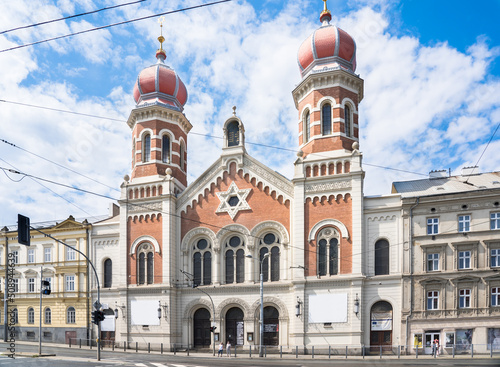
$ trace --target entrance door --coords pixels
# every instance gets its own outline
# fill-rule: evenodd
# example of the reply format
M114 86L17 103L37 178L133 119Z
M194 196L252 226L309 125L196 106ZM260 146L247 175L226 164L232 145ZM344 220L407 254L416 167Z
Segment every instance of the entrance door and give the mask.
M211 345L210 319L210 313L206 308L201 308L196 311L194 315L194 347L205 347Z
M392 308L391 304L385 301L379 301L372 306L370 316L371 316L370 341L371 352L379 352L382 345L382 351L390 352L392 349Z
M437 339L439 341L439 345L441 344L440 339L440 331L427 331L425 335L425 354L432 354L432 347L433 341Z
M226 342L229 341L233 345L243 345L244 341L243 312L242 310L236 307L232 307L234 308L229 309L226 315Z
M271 306L266 306L268 307L264 307L264 328L263 341L263 345L274 346L279 345L279 313L276 308Z
M69 339L70 340L71 339L71 343L73 344L77 343L76 342L76 335L77 337L76 331L65 331L65 343L68 344L70 343Z

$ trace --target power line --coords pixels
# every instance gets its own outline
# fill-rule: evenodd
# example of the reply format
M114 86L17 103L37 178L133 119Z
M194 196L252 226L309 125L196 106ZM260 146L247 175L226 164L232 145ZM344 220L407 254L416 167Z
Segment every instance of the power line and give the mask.
M116 26L130 23L143 20L152 18L164 15L168 15L189 10L191 10L209 6L227 2L231 1L233 0L220 0L215 2L204 4L194 6L175 10L164 12L148 16L137 18L130 20L120 22L98 27L93 28L77 32L39 41L34 42L5 49L0 50L0 54L1 53L31 46L43 43L61 39L73 36L87 33L99 30L110 28Z
M29 107L37 108L46 110L84 116L94 118L103 119L121 122L128 122L125 120L119 119L96 115L81 113L72 111L53 108L44 106L28 104L24 103L0 99L0 102L7 103ZM363 165L370 166L383 169L390 170L418 175L427 177L427 174L416 172L395 168L372 164L364 162ZM296 153L296 150L288 148L253 142L246 140L245 143L251 145L259 146L269 148ZM192 132L188 133L192 135L202 136L215 139L223 139L223 137L200 133ZM316 154L317 156L321 157L330 158L320 154Z
M480 160L481 160L488 147L496 134L500 126L500 123L499 123L490 138L484 149L474 167L472 170L472 173L478 165ZM465 182L466 183L468 183L469 179L470 179L471 175L470 175Z
M31 28L60 21L69 19L83 16L93 14L107 10L135 4L146 1L148 0L139 0L137 1L131 2L123 4L116 5L103 8L88 12L81 13L69 16L51 20L32 24L9 29L4 31L0 31L0 35L18 30Z

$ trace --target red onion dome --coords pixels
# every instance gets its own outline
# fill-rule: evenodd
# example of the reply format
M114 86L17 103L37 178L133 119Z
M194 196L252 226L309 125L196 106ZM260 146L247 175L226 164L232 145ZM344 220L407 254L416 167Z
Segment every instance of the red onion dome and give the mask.
M175 71L165 64L166 54L161 47L156 53L157 63L151 66L146 68L141 71L134 86L133 93L134 99L138 107L153 104L161 104L182 111L188 97L187 89L182 81Z
M330 11L325 9L320 16L323 25L304 41L300 47L298 53L298 62L302 77L312 71L322 71L326 69L342 68L349 71L354 72L356 68L356 45L354 40L348 33L337 27L329 24L331 17Z

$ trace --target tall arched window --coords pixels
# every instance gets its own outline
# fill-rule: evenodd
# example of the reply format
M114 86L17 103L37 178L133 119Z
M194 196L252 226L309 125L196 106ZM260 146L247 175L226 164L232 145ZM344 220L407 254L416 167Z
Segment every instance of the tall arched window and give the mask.
M136 151L136 140L134 137L132 145L132 166L136 166L135 165L136 156L135 158Z
M185 146L183 141L182 140L180 147L180 166L181 170L185 171Z
M303 127L303 131L304 143L308 142L309 141L310 133L310 115L309 111L307 111L304 118Z
M201 284L202 272L202 262L201 260L202 256L200 252L196 252L193 256L193 282L195 286L197 286Z
M233 146L238 146L239 144L239 125L237 121L231 121L227 126L227 145L228 147Z
M244 244L243 240L237 236L233 236L227 240L225 244L226 254L225 252L226 272L226 283L232 283L236 280L237 283L241 283L244 282L244 266L245 252L243 248Z
M193 257L193 265L194 281L195 285L204 285L211 284L211 244L205 239L203 238L197 241L193 249L194 252Z
M44 311L45 315L45 324L51 324L51 310L48 306L46 309L45 307L45 313Z
M74 324L76 321L76 313L75 308L71 306L67 310L67 323L70 324Z
M345 134L348 137L352 136L351 135L351 114L349 106L346 105L344 109L344 116Z
M318 275L322 276L327 274L332 275L337 275L339 266L338 259L339 259L338 246L338 234L336 230L330 227L321 230L321 231L318 235Z
M17 324L19 323L18 318L18 310L19 309L15 308L11 311L12 314L11 319L13 319L14 323Z
M389 245L388 241L384 240L378 240L375 244L375 275L382 275L389 274Z
M149 243L143 243L138 247L137 254L137 283L140 285L147 283L148 284L154 284L154 247Z
M170 163L170 140L169 136L165 134L162 138L162 162L165 163Z
M260 241L259 259L261 262L265 255L265 254L269 253L268 259L262 262L262 266L263 278L264 281L278 281L280 276L280 270L279 265L280 257L279 259L280 250L279 246L280 240L278 236L271 232L264 235L264 237Z
M206 285L211 284L211 253L207 251L207 252L204 253L203 258L203 284Z
M34 324L34 310L31 306L28 310L28 321L27 319L28 324Z
M332 120L331 116L332 112L332 108L330 104L328 103L327 103L322 106L322 134L324 135L328 135L332 133Z
M103 287L106 288L111 288L112 284L112 260L110 259L106 259L104 262L104 277Z
M146 134L143 139L143 143L142 152L143 162L149 162L151 158L151 136L148 134Z

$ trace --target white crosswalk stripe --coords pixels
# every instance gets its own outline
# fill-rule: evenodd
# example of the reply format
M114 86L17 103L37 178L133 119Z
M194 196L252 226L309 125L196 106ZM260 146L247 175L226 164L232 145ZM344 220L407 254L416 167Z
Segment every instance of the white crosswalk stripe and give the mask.
M147 367L147 365L142 363L136 363L135 366L142 367Z
M150 362L151 364L157 367L168 367L165 365L160 363L156 363Z

